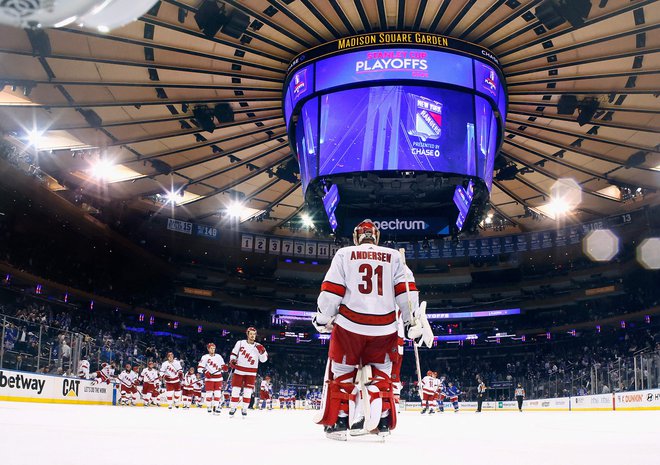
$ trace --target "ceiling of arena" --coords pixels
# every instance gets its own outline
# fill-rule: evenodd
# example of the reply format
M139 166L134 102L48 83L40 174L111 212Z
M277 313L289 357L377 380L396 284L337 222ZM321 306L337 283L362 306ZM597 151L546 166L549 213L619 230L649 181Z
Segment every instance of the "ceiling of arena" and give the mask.
M645 203L656 203L660 177L659 134L660 6L656 1L594 0L585 24L577 28L566 22L548 31L534 14L540 0L224 0L227 4L249 15L251 24L239 40L220 33L210 39L202 34L194 18L201 0L164 0L137 21L105 34L72 27L46 30L52 50L45 50L23 30L0 27L0 129L18 140L34 129L43 134L36 144L47 151L39 153L40 168L67 186L81 186L88 192L123 201L143 210L158 210L157 194L186 186L184 196L162 210L165 215L216 225L229 201L241 197L248 209L243 227L253 231L287 233L282 227L304 210L300 183L278 177L276 170L291 158L280 101L285 70L295 55L318 44L357 33L390 30L426 31L459 38L487 47L499 57L508 82L509 102L501 166L508 164L508 175L494 182L491 201L494 214L520 230L548 229L556 222L539 213L549 201L552 185L558 178L573 178L582 186L582 200L570 221L583 221L635 209ZM230 103L235 115L234 123L218 124L212 134L196 126L192 111L197 104ZM589 123L579 126L574 115L558 115L557 106L562 94L598 100L598 109ZM99 157L120 166L104 183L95 180L89 171Z

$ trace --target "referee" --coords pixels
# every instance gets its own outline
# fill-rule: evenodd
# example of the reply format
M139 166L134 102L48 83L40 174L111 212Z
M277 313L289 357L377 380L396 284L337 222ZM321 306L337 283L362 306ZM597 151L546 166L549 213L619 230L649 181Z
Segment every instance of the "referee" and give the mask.
M518 383L517 387L515 390L514 394L518 404L519 411L522 412L522 409L523 401L525 397L525 391L520 383Z
M476 412L476 413L480 413L482 409L482 404L485 396L485 392L487 388L484 382L480 379L478 379L479 383L477 390L477 398L478 406Z

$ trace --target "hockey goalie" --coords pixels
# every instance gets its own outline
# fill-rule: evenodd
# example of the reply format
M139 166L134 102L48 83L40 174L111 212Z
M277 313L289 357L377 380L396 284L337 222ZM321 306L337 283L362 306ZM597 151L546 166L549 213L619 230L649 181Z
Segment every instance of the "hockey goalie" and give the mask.
M379 232L373 221L366 219L355 227L353 235L354 246L342 248L337 252L323 281L317 303L319 308L312 322L319 332L331 334L321 408L316 422L324 426L326 434L331 439L346 440L350 428L351 435L370 433L385 436L396 428L397 421L392 376L392 366L399 356L397 345L397 306L400 310L406 337L413 340L419 347L422 343L430 347L433 342L433 334L425 315L425 302L420 307L418 293L412 274L398 251L378 246Z

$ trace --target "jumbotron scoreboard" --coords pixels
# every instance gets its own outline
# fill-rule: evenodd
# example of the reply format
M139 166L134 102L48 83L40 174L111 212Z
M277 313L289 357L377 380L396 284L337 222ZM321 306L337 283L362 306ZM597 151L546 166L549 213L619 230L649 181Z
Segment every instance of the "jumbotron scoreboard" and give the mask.
M386 32L347 37L315 47L297 56L289 66L283 90L283 108L291 147L299 163L303 192L309 209L328 218L327 228L341 235L349 235L354 225L366 216L379 223L384 239L433 238L475 228L488 202L492 183L494 162L502 142L507 104L506 84L498 60L489 50L461 40L433 34L409 32Z

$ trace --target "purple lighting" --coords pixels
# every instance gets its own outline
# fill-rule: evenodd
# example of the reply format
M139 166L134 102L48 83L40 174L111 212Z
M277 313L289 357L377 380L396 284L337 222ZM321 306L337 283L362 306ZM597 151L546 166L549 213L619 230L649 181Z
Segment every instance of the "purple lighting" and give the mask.
M489 317L504 316L520 314L520 308L516 308L514 309L510 309L492 310L472 312L437 313L433 313L427 314L428 320L463 319L464 318L474 318Z

